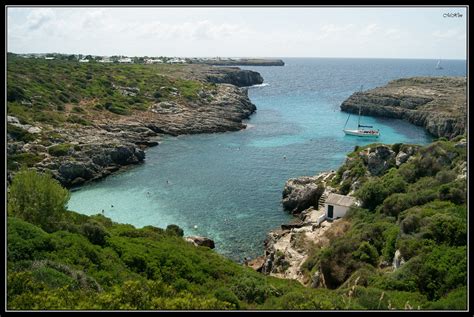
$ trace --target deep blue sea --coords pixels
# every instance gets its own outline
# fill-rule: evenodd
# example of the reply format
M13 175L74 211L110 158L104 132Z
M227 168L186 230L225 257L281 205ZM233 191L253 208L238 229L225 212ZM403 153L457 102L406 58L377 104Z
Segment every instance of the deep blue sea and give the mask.
M339 111L339 104L362 86L364 90L384 85L392 79L415 76L466 76L466 62L459 60L442 60L443 70L435 70L436 60L377 59L284 58L285 67L242 67L260 72L264 79L264 85L249 88L249 97L257 107L257 111L248 121L248 128L237 132L167 137L158 146L147 150L145 163L74 191L68 205L69 209L90 215L99 213L103 208L106 215L115 221L140 227L151 225L165 228L168 224L176 224L183 228L186 235L200 235L212 238L216 243L216 251L238 261L263 254L263 243L267 232L292 219L281 207L281 193L286 179L306 175L314 175L322 171L337 169L354 146L367 144L373 141L344 134L342 130L349 114ZM427 144L432 139L423 129L400 120L361 117L362 122L380 129L381 135L377 142ZM347 127L357 126L357 116L352 115Z

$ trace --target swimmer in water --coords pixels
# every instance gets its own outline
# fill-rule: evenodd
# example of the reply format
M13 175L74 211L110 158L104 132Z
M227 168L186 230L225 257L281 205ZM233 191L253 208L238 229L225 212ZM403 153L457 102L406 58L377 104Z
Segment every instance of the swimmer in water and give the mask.
M111 205L111 209L112 208L115 206Z
M283 156L283 159L286 159L286 156Z

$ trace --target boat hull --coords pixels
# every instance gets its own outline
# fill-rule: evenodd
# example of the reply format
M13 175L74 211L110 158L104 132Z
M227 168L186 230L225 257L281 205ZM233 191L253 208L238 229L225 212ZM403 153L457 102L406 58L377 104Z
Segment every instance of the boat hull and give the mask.
M350 130L344 129L346 130L343 130L346 135L358 136L359 137L369 137L376 138L380 136L380 134L378 131L370 130Z

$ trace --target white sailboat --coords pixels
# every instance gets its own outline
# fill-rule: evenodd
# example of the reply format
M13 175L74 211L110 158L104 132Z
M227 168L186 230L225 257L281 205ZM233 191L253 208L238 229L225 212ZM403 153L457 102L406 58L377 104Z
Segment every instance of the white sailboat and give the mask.
M347 135L351 135L361 137L374 137L376 138L380 136L380 132L379 129L373 129L373 126L363 125L360 124L361 111L361 107L359 105L359 112L358 125L357 129L346 129L347 124L351 115L350 113L349 115L344 126L343 132ZM361 90L362 92L362 88L361 86Z
M440 70L444 68L440 65L440 60L438 60L435 70L436 69Z

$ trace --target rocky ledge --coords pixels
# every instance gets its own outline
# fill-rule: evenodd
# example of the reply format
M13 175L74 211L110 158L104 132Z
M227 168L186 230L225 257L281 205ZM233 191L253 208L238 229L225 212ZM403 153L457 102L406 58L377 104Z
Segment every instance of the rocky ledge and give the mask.
M66 122L60 127L41 122L31 124L21 124L17 117L9 116L7 133L8 181L22 163L41 171L49 171L64 186L69 188L102 178L124 167L143 162L145 158L144 148L158 145L161 136L166 134L175 136L183 134L208 133L240 130L247 126L241 121L248 118L256 109L249 99L245 88L236 87L256 84L262 81L260 74L249 71L242 71L238 69L210 70L208 66L200 75L205 77L212 73L221 79L213 81L219 83L208 89L202 89L194 99L177 98L173 100L157 102L151 105L147 111L134 111L129 115L123 116L106 112L83 116L90 122L87 126ZM176 96L180 93L176 90Z
M336 190L329 185L336 174L333 170L310 177L302 177L288 180L283 191L283 203L286 209L298 217L289 224L284 224L278 229L269 232L264 243L264 255L250 261L247 265L262 273L277 277L297 280L304 285L314 285L314 279L305 274L303 264L309 257L308 251L313 244L321 247L329 245L330 238L342 234L348 227L346 220L338 219L331 222L321 220L325 213L323 201L328 194ZM316 287L325 282L320 278Z
M220 68L212 69L207 72L206 79L207 81L215 83L225 83L232 84L236 86L241 87L250 86L263 83L263 77L258 73L253 71L247 70L241 70L236 67L229 67L227 68Z
M395 80L390 82L385 86L362 92L356 92L341 104L341 110L352 113L358 113L360 107L361 113L365 115L404 119L416 125L422 126L430 133L436 137L445 137L450 139L465 133L466 125L466 77L414 77Z

